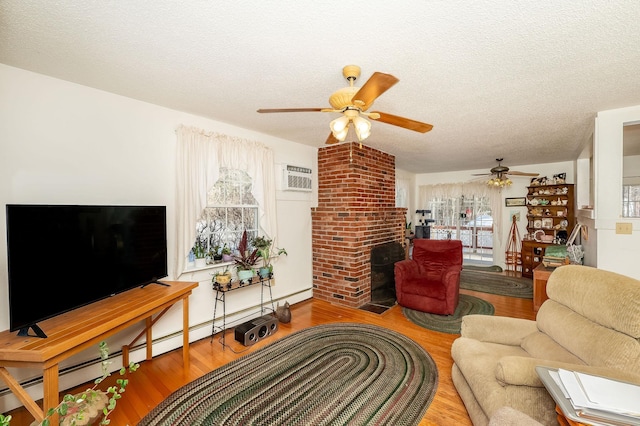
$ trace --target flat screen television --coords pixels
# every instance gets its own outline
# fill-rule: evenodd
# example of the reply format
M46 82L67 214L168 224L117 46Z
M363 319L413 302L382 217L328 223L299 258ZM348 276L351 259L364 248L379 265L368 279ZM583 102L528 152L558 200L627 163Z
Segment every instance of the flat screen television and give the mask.
M158 282L167 275L166 207L162 206L46 205L10 204L6 206L10 331L18 331L20 335L29 335L30 328L39 337L46 337L45 331L40 328L37 323L60 314L136 287Z

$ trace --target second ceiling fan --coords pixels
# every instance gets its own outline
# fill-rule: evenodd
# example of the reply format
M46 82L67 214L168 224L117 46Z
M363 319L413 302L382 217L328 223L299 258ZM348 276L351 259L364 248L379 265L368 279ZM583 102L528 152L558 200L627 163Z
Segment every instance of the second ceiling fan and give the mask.
M490 169L489 173L484 173L474 174L474 176L492 176L487 182L487 184L493 186L502 187L511 185L511 181L508 177L509 175L516 176L539 176L539 173L530 173L510 170L509 167L501 165L503 158L497 158L498 165Z
M422 133L426 133L432 129L433 125L379 111L367 112L377 98L399 81L396 77L386 73L375 72L365 83L362 87L354 87L354 82L360 75L360 67L356 65L348 65L343 68L343 74L350 86L337 90L328 98L332 108L291 108L257 109L258 113L313 112L328 112L341 113L342 115L330 123L331 132L326 140L327 144L337 143L345 140L351 123L359 140L364 140L370 135L371 123L363 117Z

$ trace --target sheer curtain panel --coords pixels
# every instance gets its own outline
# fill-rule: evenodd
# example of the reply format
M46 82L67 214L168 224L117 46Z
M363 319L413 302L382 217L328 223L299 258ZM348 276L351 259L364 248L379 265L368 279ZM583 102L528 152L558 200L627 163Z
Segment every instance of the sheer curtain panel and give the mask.
M184 272L188 254L192 247L196 236L196 224L207 204L207 193L220 177L220 168L224 167L245 171L252 178L253 184L252 193L258 202L259 224L262 232L274 240L277 235L274 164L272 150L261 143L186 126L181 126L176 130L177 140L176 230L174 266L176 277Z

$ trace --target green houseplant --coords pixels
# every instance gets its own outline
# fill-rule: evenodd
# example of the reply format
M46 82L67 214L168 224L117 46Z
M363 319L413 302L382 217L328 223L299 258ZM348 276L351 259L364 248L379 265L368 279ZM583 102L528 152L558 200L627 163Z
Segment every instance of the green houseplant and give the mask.
M257 247L251 250L248 243L248 239L246 229L243 233L241 240L238 246L238 254L233 259L237 269L238 277L241 281L250 280L254 273L254 268L259 259L259 255Z
M80 420L87 417L92 408L91 405L94 404L98 407L102 406L102 419L99 425L109 425L110 421L108 418L109 414L115 409L118 399L122 398L122 394L128 384L128 379L124 378L117 379L115 386L110 386L105 390L98 389L98 385L104 381L110 374L108 368L110 361L108 361L109 351L106 342L102 341L99 345L100 356L103 376L95 380L93 387L80 394L74 395L65 395L61 403L55 408L48 411L45 418L40 426L50 426L49 419L54 412L58 413L60 417L60 421L67 420L67 423L74 425ZM139 367L139 364L131 362L128 367L122 367L119 371L120 376L125 376L127 372L131 373L136 371Z
M228 268L223 269L225 270L218 270L213 277L212 281L220 285L228 285L231 280L231 273L228 269Z
M252 240L252 244L258 251L259 256L263 262L263 266L260 270L261 277L265 278L270 275L273 271L273 266L271 262L272 251L273 240L266 237L259 236ZM286 249L282 248L276 248L275 255L276 256L283 254L287 255Z
M231 250L227 245L225 242L221 250L222 260L222 261L226 262L230 262L233 261L232 251Z
M109 351L106 342L102 341L99 345L100 356L103 375L94 381L94 386L79 394L74 395L66 394L59 405L54 408L48 410L43 421L38 425L43 426L50 426L53 414L58 413L60 424L67 424L74 425L96 416L95 421L101 416L100 425L109 425L111 420L107 417L116 409L117 400L121 399L129 380L125 378L117 379L115 386L111 386L104 390L98 389L98 385L111 375L108 371L109 361L108 362ZM119 372L120 376L134 372L140 367L138 363L130 363L128 368L122 367ZM0 415L0 426L10 426L11 416Z
M198 239L197 239L192 249L195 259L195 267L202 267L206 265L206 260L205 260L207 252L206 253L206 248L202 242Z

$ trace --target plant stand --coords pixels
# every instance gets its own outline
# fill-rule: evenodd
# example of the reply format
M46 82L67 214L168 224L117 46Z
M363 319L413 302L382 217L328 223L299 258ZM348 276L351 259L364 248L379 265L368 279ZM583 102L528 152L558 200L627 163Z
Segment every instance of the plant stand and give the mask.
M516 222L516 217L515 214L512 218L512 225L509 234L509 238L506 251L505 252L505 260L507 271L515 271L522 270L521 243L520 237Z
M274 278L272 273L265 277L255 276L249 281L232 281L227 284L223 285L214 282L213 287L215 293L215 300L212 324L211 342L216 332L222 331L221 345L223 349L227 346L225 339L227 325L226 320L226 294L231 291L259 284L261 285L261 289L260 308L259 312L261 316L270 311L274 316L276 311L274 305L271 288L271 280ZM218 302L222 303L222 326L216 326L216 318ZM268 288L268 294L271 308L265 307L265 287ZM233 321L232 323L251 317L257 312L244 316Z

